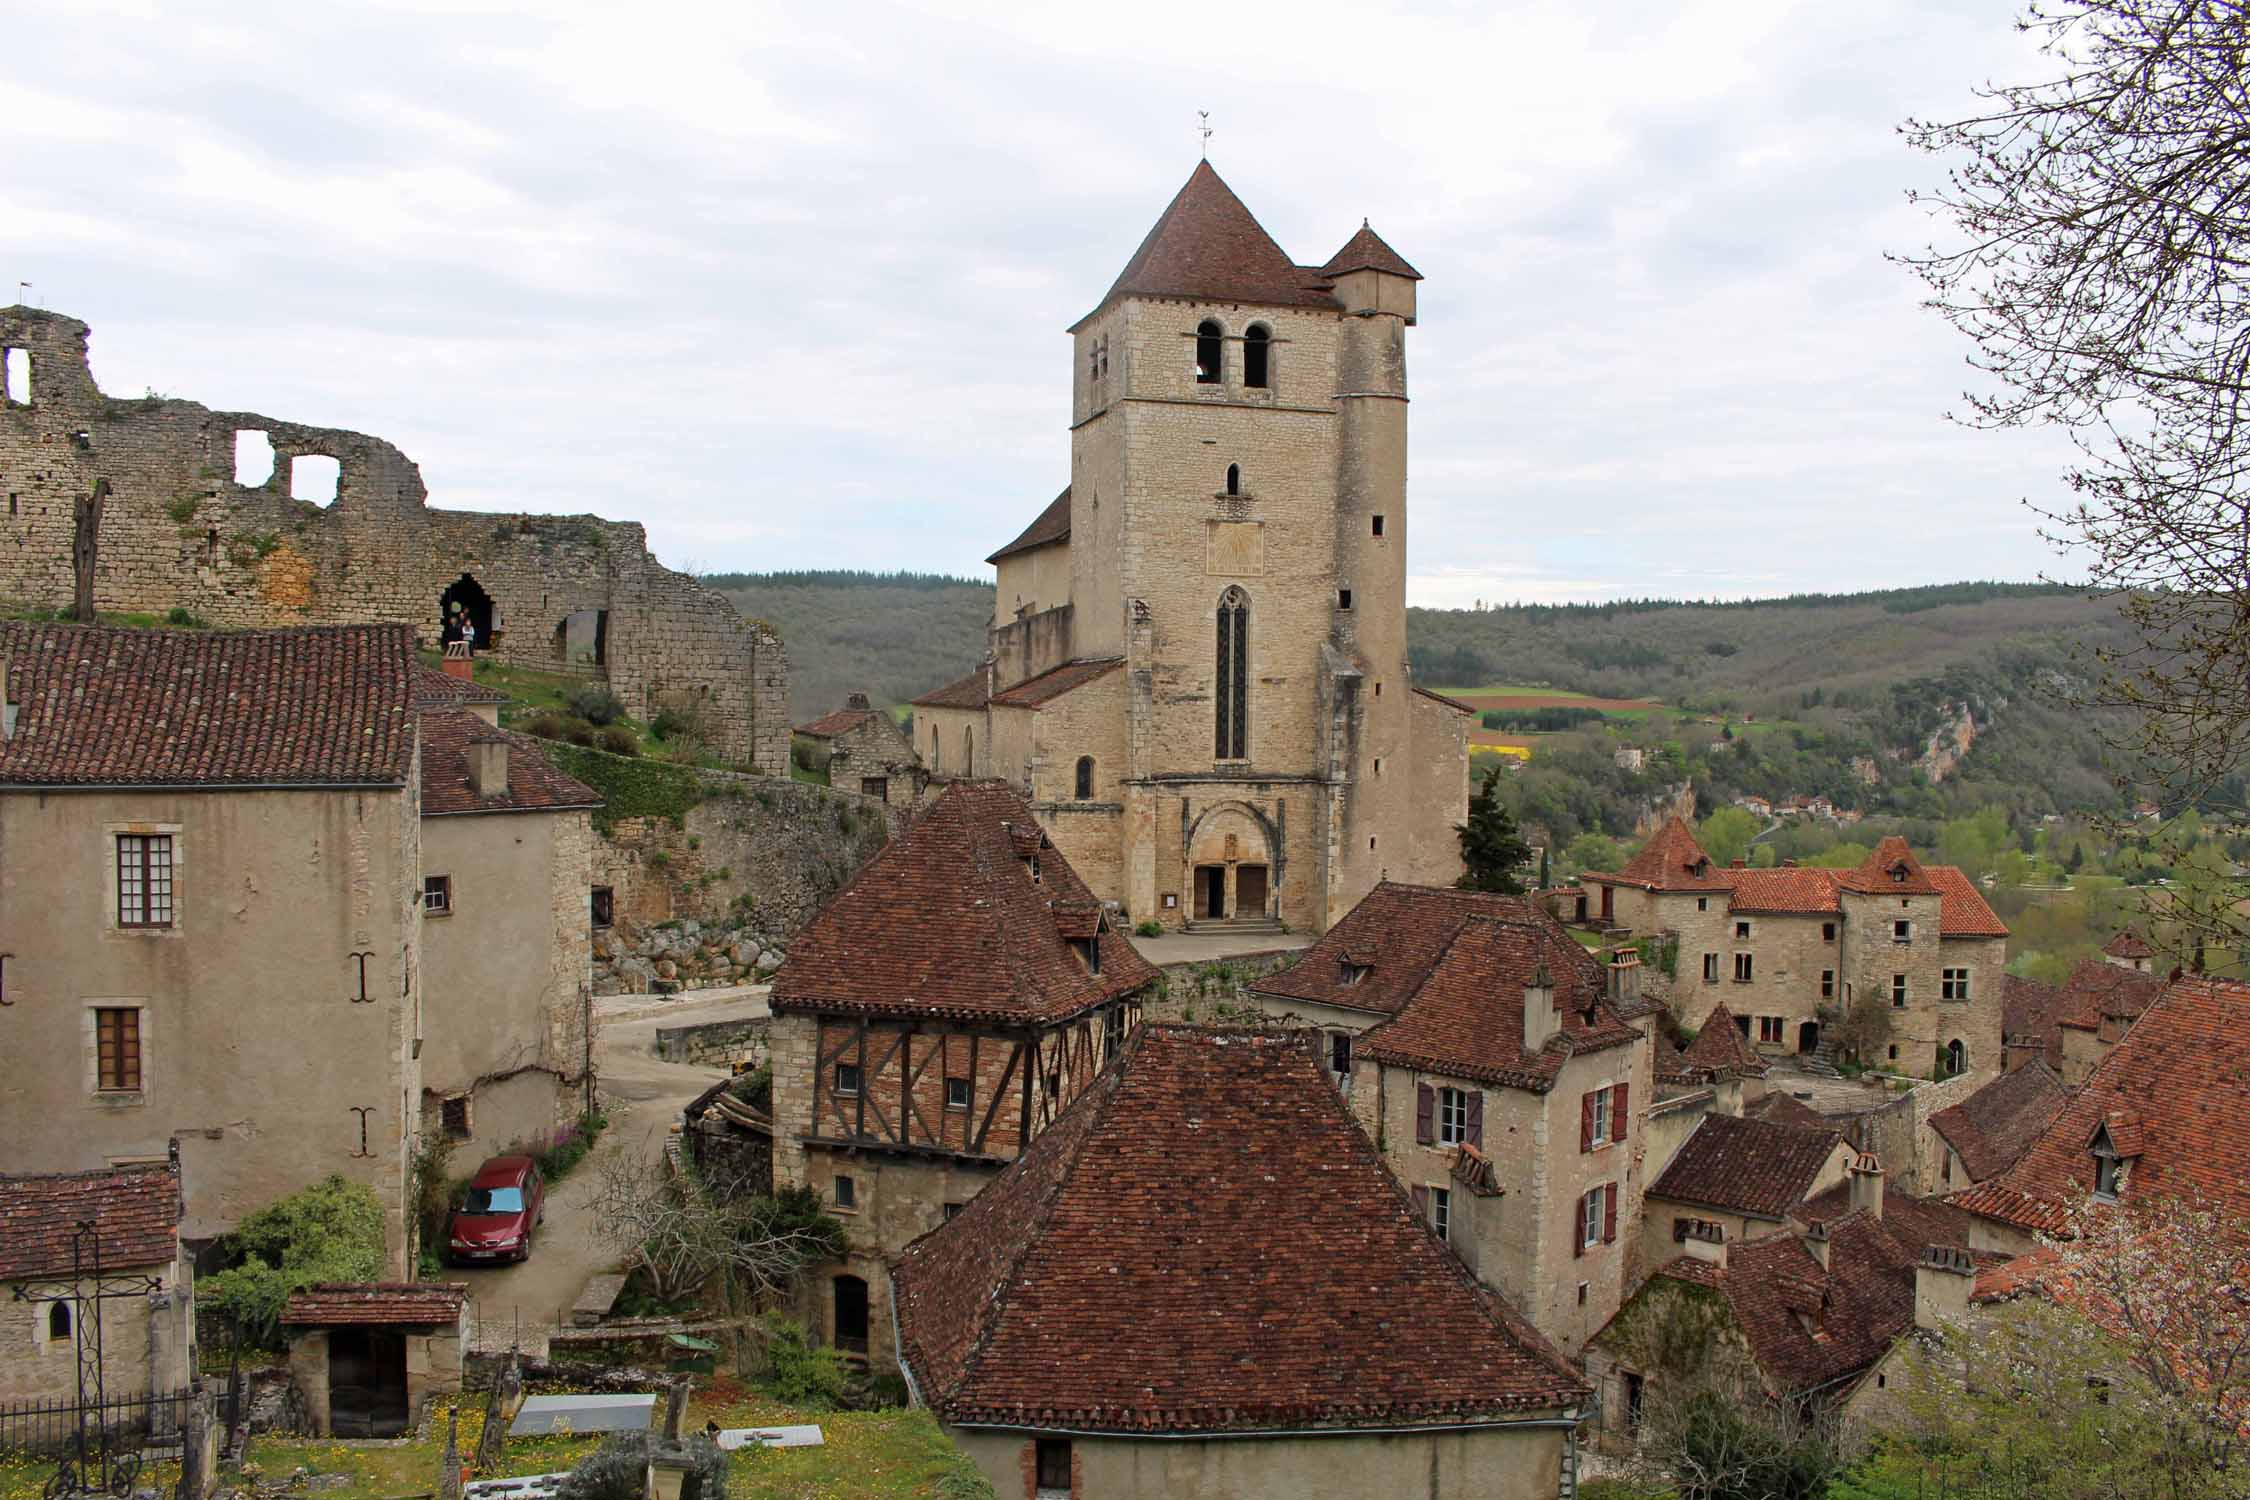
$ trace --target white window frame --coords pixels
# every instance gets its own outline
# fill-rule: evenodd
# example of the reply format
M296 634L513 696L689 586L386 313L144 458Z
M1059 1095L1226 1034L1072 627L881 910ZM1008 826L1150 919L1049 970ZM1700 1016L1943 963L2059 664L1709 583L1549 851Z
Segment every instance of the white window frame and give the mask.
M1468 1090L1445 1086L1438 1089L1436 1143L1441 1147L1457 1146L1468 1142Z
M1432 1184L1427 1189L1429 1201L1430 1227L1440 1240L1449 1239L1450 1223L1450 1187Z
M1593 1249L1603 1244L1606 1227L1606 1184L1598 1184L1580 1197L1579 1204L1579 1228L1581 1236L1581 1249Z
M1614 1086L1606 1085L1590 1092L1590 1096L1593 1101L1590 1144L1591 1148L1597 1149L1612 1143L1612 1123L1614 1100Z
M140 939L165 939L181 937L185 929L183 902L188 855L182 823L116 821L103 824L103 930L111 935ZM171 844L170 874L171 896L170 922L163 926L128 925L120 921L119 839L125 836L170 838Z

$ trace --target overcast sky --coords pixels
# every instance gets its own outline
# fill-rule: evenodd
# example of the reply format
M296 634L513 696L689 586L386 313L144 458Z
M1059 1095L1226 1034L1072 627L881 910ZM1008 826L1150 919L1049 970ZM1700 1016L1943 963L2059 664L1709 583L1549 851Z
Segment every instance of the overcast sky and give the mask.
M1365 217L1428 277L1412 335L1411 598L1422 604L1850 590L1972 577L2026 578L2057 566L2021 501L2057 497L2055 438L1952 427L1967 348L1883 257L1932 233L1902 191L1936 175L1894 132L1903 116L1965 111L1972 83L2037 69L2004 1L1707 4L1181 5L778 6L120 5L10 5L0 64L0 284L93 324L95 373L112 394L161 393L385 436L417 460L438 506L576 512L643 521L664 561L706 570L900 566L990 577L982 563L1067 481L1070 323L1092 307L1196 161L1195 110L1212 111L1212 161L1293 258L1319 264Z

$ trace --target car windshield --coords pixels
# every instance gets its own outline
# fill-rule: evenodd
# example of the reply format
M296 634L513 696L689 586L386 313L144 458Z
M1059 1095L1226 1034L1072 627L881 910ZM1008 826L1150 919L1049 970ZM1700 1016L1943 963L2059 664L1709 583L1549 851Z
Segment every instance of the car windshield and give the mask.
M472 1187L468 1192L463 1210L471 1214L497 1214L519 1212L525 1207L522 1188L510 1186L496 1188Z

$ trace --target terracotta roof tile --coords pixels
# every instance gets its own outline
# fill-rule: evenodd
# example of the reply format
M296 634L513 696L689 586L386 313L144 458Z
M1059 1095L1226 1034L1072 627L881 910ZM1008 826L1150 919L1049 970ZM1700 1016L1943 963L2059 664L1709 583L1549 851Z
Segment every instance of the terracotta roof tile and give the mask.
M1714 1006L1694 1040L1681 1050L1680 1061L1689 1067L1714 1072L1722 1071L1745 1077L1764 1077L1771 1067L1752 1047L1724 1003Z
M1904 838L1894 835L1883 838L1858 867L1839 875L1843 887L1857 892L1898 895L1941 894Z
M872 859L819 911L794 944L771 992L773 1010L1020 1024L1057 1021L1154 984L1158 974L1113 927L1099 937L1100 974L1090 973L1065 937L1095 899L1058 850L1038 852L1038 879L1016 844L1021 834L1041 848L1037 820L1022 798L1003 783L962 781L953 783L926 813Z
M980 666L961 678L912 700L912 706L969 709L983 709L990 700L989 677L986 669Z
M2106 955L2119 958L2153 958L2156 952L2140 935L2129 930L2124 930L2113 936L2100 950Z
M1937 889L1941 897L1941 936L2007 937L2009 930L1962 871L1952 866L1927 866L1924 875Z
M1339 277L1354 271L1370 269L1416 280L1425 279L1377 234L1363 218L1362 226L1321 269L1329 277Z
M1063 664L1019 683L994 695L990 701L996 706L1021 707L1037 707L1101 677L1122 666L1122 657L1102 660L1075 661Z
M910 1245L893 1271L903 1355L926 1399L945 1421L1149 1433L1402 1426L1497 1420L1581 1402L1588 1388L1539 1333L1476 1282L1420 1222L1326 1074L1306 1035L1143 1025L1087 1091L959 1215Z
M336 1326L383 1325L435 1325L455 1322L468 1295L469 1287L456 1283L318 1283L289 1296L279 1320L285 1325Z
M1729 870L1722 874L1730 889L1729 911L1750 914L1799 914L1828 915L1840 912L1837 872L1809 867Z
M1916 1195L1886 1180L1881 1223L1911 1262L1930 1246L1969 1249L1976 1218L1947 1200ZM1800 1204L1792 1216L1805 1224L1836 1222L1853 1213L1848 1181L1824 1191Z
M1744 1107L1744 1117L1813 1130L1824 1130L1832 1128L1828 1119L1790 1093L1776 1089L1746 1103Z
M1913 1326L1914 1257L1874 1218L1862 1212L1829 1223L1829 1266L1824 1269L1796 1234L1776 1234L1734 1245L1718 1282L1770 1390L1794 1395L1830 1386L1872 1366Z
M421 812L424 817L484 813L547 812L600 807L604 800L600 793L555 768L547 759L540 741L532 736L492 728L466 709L424 709L421 715ZM508 790L504 795L480 799L474 791L469 771L469 745L495 739L506 742Z
M501 704L511 701L508 694L498 689L468 679L457 677L417 660L414 672L414 699L417 707L469 704Z
M0 658L8 662L10 695L21 707L14 734L0 743L0 782L22 785L403 785L412 765L416 665L408 626L378 625L216 632L0 622Z
M1662 1175L1647 1189L1650 1196L1779 1221L1804 1199L1845 1139L1838 1131L1716 1114L1705 1117L1673 1156Z
M2113 1022L2129 1023L2143 1013L2163 989L2164 979L2152 973L2145 973L2103 960L2082 959L2065 981L2057 1026L2097 1031L2106 1017Z
M178 1254L177 1230L181 1214L179 1179L168 1167L150 1166L68 1174L0 1176L0 1282L67 1275L72 1271L75 1225L90 1218L94 1222L104 1269L141 1268L171 1263Z
M1705 854L1684 820L1674 815L1649 839L1619 873L1583 872L1580 881L1630 884L1657 891L1698 892L1722 892L1731 889L1723 872Z
M795 726L792 732L812 738L832 738L847 733L878 716L872 709L845 708L835 711L802 725Z
M2003 1037L2009 1049L2036 1047L2049 1067L2059 1068L2063 1062L2059 1024L2065 1009L2064 988L2015 975L2004 975L2002 982Z
M2000 1175L1955 1195L1952 1201L1973 1212L2029 1230L2053 1232L2062 1228L2068 1207L2093 1189L2094 1161L2090 1148L2096 1129L2116 1117L2137 1121L2139 1155L2124 1184L2127 1203L2150 1195L2195 1194L2238 1215L2250 1215L2250 1113L2241 1106L2250 1082L2250 984L2205 978L2173 981L2132 1025L2026 1152Z
M1143 241L1094 312L1125 296L1172 297L1196 300L1335 308L1335 300L1313 270L1294 265L1207 162L1200 162Z
M1993 1178L2013 1164L2047 1128L2068 1098L2068 1091L2043 1059L2034 1059L2024 1066L2001 1075L1959 1103L1931 1115L1930 1126L1960 1156L1972 1182Z
M987 563L995 564L1004 558L1046 546L1070 541L1072 528L1071 488L1067 486L1042 511L1021 534L985 559Z

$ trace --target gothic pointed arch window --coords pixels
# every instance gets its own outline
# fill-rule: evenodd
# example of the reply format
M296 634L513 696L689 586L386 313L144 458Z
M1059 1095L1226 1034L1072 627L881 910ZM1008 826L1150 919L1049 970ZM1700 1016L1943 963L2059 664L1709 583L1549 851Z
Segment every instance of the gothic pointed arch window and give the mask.
M1223 331L1218 321L1207 319L1198 324L1195 342L1195 376L1197 384L1218 384L1224 381L1224 342Z
M1264 324L1253 324L1245 333L1243 343L1243 385L1248 388L1264 389L1270 386L1271 332Z
M1216 626L1215 755L1216 759L1248 759L1247 706L1249 596L1238 586L1228 588L1218 603Z

